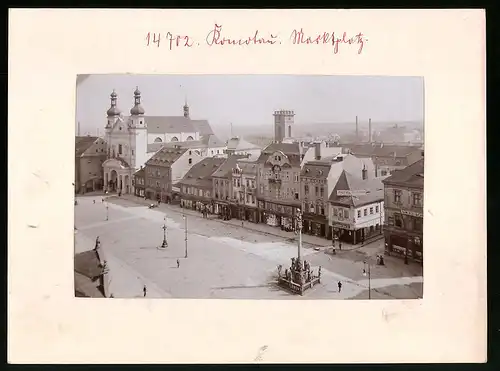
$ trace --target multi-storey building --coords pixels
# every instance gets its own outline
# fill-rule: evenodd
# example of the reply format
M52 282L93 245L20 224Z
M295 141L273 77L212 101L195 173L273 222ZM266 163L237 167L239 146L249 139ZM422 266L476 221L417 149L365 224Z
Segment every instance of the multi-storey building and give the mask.
M135 196L140 197L145 197L146 180L145 179L145 169L142 165L139 170L133 174L132 184L134 189L134 192Z
M145 178L146 182L145 193L146 197L151 199L160 200L163 202L170 202L174 200L174 195L178 193L173 192L173 185L182 179L192 166L201 161L204 158L199 154L191 150L185 149L178 146L176 147L165 147L156 152L146 163L145 172Z
M200 211L206 208L211 212L214 212L212 205L213 195L213 186L212 175L227 159L214 157L208 157L195 164L176 185L180 190L180 203L181 207L189 208Z
M221 165L212 175L213 183L214 203L215 213L222 214L229 219L234 217L242 219L241 213L243 209L240 209L240 205L244 204L243 198L236 189L240 190L241 184L241 178L238 173L233 180L233 170L236 166L238 160L248 157L245 155L229 155L228 157L223 159L224 161Z
M257 222L258 218L257 211L257 165L255 162L251 162L239 161L238 165L239 165L241 176L241 191L244 196L244 219L253 222Z
M424 158L401 170L395 171L383 181L384 187L385 223L384 229L386 248L386 253L390 255L397 255L421 262L423 258L423 209L424 187Z
M293 229L295 225L296 210L301 207L300 196L300 173L301 155L298 143L272 143L263 150L257 161L258 174L257 178L258 188L257 197L259 213L259 221L274 226L280 226L286 229Z
M227 154L246 155L258 157L260 155L262 148L254 144L250 143L242 138L238 137L233 137L228 140L226 152Z
M366 177L366 170L363 170L363 177L355 176L345 171L342 172L330 197L330 214L329 218L334 229L334 233L340 240L348 243L355 244L362 242L374 236L381 235L384 217L384 187L380 178L372 178L370 179Z
M314 160L303 163L301 174L301 196L303 216L303 231L306 233L324 237L331 239L334 235L334 228L329 217L331 215L330 208L329 198L343 171L353 176L361 179L364 176L371 179L375 178L375 167L372 160L368 158L360 158L350 155L342 155L321 157L319 148Z
M102 138L89 136L77 136L75 139L75 193L82 193L95 191L103 189L103 172L102 165L106 158L106 143Z

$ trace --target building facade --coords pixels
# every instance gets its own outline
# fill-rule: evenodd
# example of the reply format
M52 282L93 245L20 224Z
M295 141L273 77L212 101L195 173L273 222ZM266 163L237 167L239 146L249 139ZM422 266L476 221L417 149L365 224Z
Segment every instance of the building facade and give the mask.
M384 186L380 178L374 178L370 179L362 177L360 178L343 171L330 197L330 214L329 218L332 224L335 238L337 238L341 241L353 244L363 243L365 240L382 235L384 216Z
M98 137L86 136L77 136L75 139L75 193L84 194L82 193L97 191L102 191L104 182L102 165L106 159L106 143L104 139Z
M424 159L422 159L402 170L396 171L390 176L383 180L384 186L385 224L384 229L386 248L386 254L404 257L409 260L423 262L423 209L424 187Z
M203 159L192 167L180 181L176 184L180 190L180 203L181 207L200 211L207 210L211 213L214 213L213 202L213 185L212 174L224 163L225 159L213 157Z
M257 204L257 164L254 162L248 162L240 161L238 164L241 171L241 191L244 196L244 220L250 221L255 223L258 221Z
M301 207L300 194L300 173L301 156L298 143L272 143L263 150L257 161L258 174L257 179L258 186L257 201L259 222L265 223L272 226L277 226L287 230L293 230L296 222L295 218L297 209Z
M146 195L145 190L146 186L145 173L145 169L142 165L139 170L133 174L132 185L133 185L134 193L135 196L144 198Z

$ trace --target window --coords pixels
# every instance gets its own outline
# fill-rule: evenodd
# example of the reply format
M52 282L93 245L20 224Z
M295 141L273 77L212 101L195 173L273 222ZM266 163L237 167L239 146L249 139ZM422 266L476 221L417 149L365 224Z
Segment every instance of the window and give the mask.
M375 206L375 212L378 213L379 213L379 206L377 206L379 205Z
M401 203L401 193L403 193L399 190L394 190L394 202L397 203Z
M325 210L323 206L321 208L321 215L325 215Z
M382 170L381 172L381 176L386 176L387 175L387 171L386 170Z
M365 207L364 212L364 216L367 216L367 210Z
M320 189L320 196L323 197L324 197L324 189L322 186Z
M337 208L333 208L333 214L334 216L338 216L338 212Z
M421 218L413 218L413 228L415 231L419 231L419 232L423 231L423 219Z
M155 143L162 142L162 139L160 137L157 137L157 139L156 137L154 141Z
M192 160L193 159L189 158L188 163L191 164L192 164Z
M299 177L297 173L295 173L294 178L295 178L295 182L298 182L299 181Z
M401 228L403 224L401 216L399 214L395 214L394 216L395 226Z
M295 193L295 200L298 200L299 198L299 193Z
M121 156L123 150L122 145L123 144L119 144L118 147L118 152Z
M361 216L361 210L357 210L357 217L360 218Z
M189 154L190 155L192 155L192 151L190 149Z
M214 153L214 151L212 149L211 152L212 156Z
M131 153L133 156L134 154L134 150L132 148Z
M370 214L372 215L374 211L373 207L370 207Z
M348 210L344 210L344 218L347 219L349 218L349 211Z
M307 196L309 193L309 186L307 185L304 186L304 191Z
M246 179L246 187L249 187L249 183L250 183L248 179Z
M315 188L315 195L318 196L319 192L319 188L317 185Z
M413 206L415 206L420 207L422 204L422 194L418 192L414 192L413 194L412 192L413 202Z
M304 211L308 212L309 210L308 211L308 206L309 206L307 202L305 202L303 207L304 209Z

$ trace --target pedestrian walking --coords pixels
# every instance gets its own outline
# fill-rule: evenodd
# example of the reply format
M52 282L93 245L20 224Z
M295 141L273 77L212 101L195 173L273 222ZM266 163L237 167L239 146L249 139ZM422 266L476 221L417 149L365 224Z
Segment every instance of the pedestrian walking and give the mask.
M342 244L339 240L339 249L342 250Z
M145 284L143 287L143 297L146 297L147 293L147 288Z
M95 204L95 199L93 199L93 204Z
M180 262L178 258L177 260L177 268L181 267L180 266Z
M338 288L340 294L342 288L342 284L341 281L338 281Z

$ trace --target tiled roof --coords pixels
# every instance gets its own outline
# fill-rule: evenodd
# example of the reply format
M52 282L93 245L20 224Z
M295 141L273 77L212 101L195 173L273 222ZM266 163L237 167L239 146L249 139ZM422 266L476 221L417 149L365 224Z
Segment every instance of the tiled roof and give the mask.
M345 148L349 148L352 154L357 155L363 156L378 157L395 157L397 158L406 157L413 152L418 151L420 146L408 146L392 145L388 145L377 143L371 144L367 143L365 144L341 145Z
M240 168L241 169L243 174L250 175L256 175L257 173L257 164L254 162L238 161L237 163Z
M144 177L145 175L145 170L146 169L142 168L140 169L133 174L133 176L138 177Z
M185 153L188 149L176 148L168 148L164 147L154 154L146 163L147 166L166 166L166 167L170 166Z
M100 137L90 136L76 136L75 139L75 153L76 157L80 157L86 150L92 146L92 144Z
M201 142L203 141L198 140L195 140L191 141L173 142L169 142L163 143L164 148L165 147L174 148L174 147L187 148L206 148L206 145Z
M212 174L224 163L226 159L222 158L210 157L206 158L192 166L190 170L186 174L181 181L178 182L178 185L190 185L194 186L207 188L212 187Z
M245 157L244 155L232 155L227 158L223 164L217 169L217 171L212 174L213 177L217 177L219 178L224 177L228 177L231 173L233 168L235 167L238 160Z
M156 152L163 147L166 143L160 142L157 142L153 143L149 143L147 146L147 153Z
M312 177L318 179L327 179L328 175L331 168L331 164L326 162L316 161L310 161L305 164L301 171L301 177Z
M157 134L166 133L194 132L196 132L195 128L191 120L182 116L146 116L145 119L147 125L147 129L148 133L159 133Z
M381 178L375 178L363 180L362 178L352 175L345 171L343 171L340 176L329 198L330 202L343 205L356 207L375 202L384 200L384 185L382 182ZM342 195L337 195L337 191L341 190L343 191L362 192L355 194L346 196Z
M424 185L424 158L403 169L393 171L391 175L384 180L384 184L395 184L406 185L423 189Z
M197 132L199 132L201 136L211 135L215 134L214 133L208 121L206 120L191 120L192 123Z

